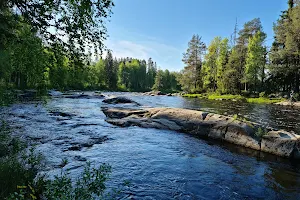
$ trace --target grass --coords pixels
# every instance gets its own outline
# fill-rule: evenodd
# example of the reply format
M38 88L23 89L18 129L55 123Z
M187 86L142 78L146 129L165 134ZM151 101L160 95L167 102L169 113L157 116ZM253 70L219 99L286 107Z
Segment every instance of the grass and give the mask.
M285 100L286 99L268 98L264 97L254 98L247 98L241 95L233 95L229 94L223 95L212 93L205 93L201 94L185 94L181 95L184 97L191 98L203 98L211 100L233 100L246 102L250 103L265 104L269 104L281 102Z
M229 94L225 95L213 94L209 94L207 97L208 99L213 100L220 100L218 99L227 100L234 100L243 101L246 99L240 95L231 95Z
M250 103L265 104L269 104L281 102L285 100L286 99L277 99L271 98L273 99L262 97L258 97L260 98L247 98L247 102Z
M255 131L255 135L259 138L262 138L263 136L268 134L268 131L267 130L262 128L258 128L256 132Z
M205 98L205 95L203 94L184 94L181 96L185 97L190 98Z

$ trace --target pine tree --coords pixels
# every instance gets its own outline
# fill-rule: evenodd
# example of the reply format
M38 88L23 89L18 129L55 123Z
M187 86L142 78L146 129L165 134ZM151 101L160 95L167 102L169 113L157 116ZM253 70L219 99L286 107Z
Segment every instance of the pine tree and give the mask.
M224 74L226 70L226 66L228 62L229 56L229 40L226 38L225 38L221 41L219 51L219 55L217 59L217 86L218 90L222 93L225 93L225 87Z
M163 72L162 70L158 70L155 78L155 82L152 88L152 90L159 91L163 89Z
M113 87L114 82L113 78L114 74L113 65L113 59L112 52L110 51L108 51L105 59L105 66L104 71L105 83L108 88L108 89L112 89Z
M201 37L198 36L200 35L193 35L192 39L191 40L188 44L188 48L186 52L186 53L183 54L183 58L182 60L185 64L186 65L183 71L181 78L182 78L180 82L184 89L188 90L189 91L193 91L200 90L202 87L201 72L202 64L202 58L206 49L206 45L201 41ZM185 81L188 80L188 82Z

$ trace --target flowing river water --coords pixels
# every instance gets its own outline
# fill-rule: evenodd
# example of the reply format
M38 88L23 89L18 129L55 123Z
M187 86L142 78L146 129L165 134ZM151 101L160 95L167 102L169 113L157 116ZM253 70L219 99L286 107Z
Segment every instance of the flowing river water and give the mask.
M2 110L5 114L6 118L12 125L18 134L36 144L36 150L44 154L46 166L42 171L50 176L61 173L59 166L63 158L67 158L69 162L64 168L72 177L76 177L81 172L85 162L89 161L96 165L103 163L109 163L112 167L111 181L107 182L109 186L118 187L126 180L130 182L131 187L127 187L121 197L125 199L300 199L300 165L296 162L232 145L197 138L184 134L165 130L147 129L136 127L122 128L111 125L106 122L101 107L112 106L102 103L102 99L70 99L57 96L50 99L45 103L31 102L16 104ZM104 93L105 95L126 96L136 101L145 107L171 107L195 109L228 115L237 114L242 117L271 127L285 129L300 134L300 110L273 105L248 104L229 101L214 101L163 96L146 96L136 93ZM134 105L118 105L125 107Z

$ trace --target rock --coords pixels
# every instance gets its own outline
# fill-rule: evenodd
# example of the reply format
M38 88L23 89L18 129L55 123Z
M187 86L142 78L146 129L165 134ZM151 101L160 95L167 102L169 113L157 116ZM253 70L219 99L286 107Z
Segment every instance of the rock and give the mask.
M104 98L104 95L100 94L89 95L82 93L81 94L77 94L67 95L63 96L66 98L75 99L95 99L102 98L100 99Z
M68 117L72 117L76 115L68 113L57 111L50 111L49 113L54 116Z
M277 155L285 157L292 157L294 152L295 151L299 152L299 148L296 148L296 143L297 145L299 144L300 136L286 131L281 130L279 131L272 131L268 132L268 134L263 136L262 138L261 145L261 150L265 152L271 153Z
M102 111L103 111L105 115L111 118L117 118L119 119L124 118L131 115L142 115L148 112L147 110L135 109L131 109L115 108L110 108L102 107Z
M245 124L238 124L234 123L228 125L227 131L224 138L225 141L236 144L242 146L250 148L257 150L260 150L260 143L258 139L254 136L254 131L252 128Z
M170 93L168 93L167 96L174 96Z
M267 96L269 97L267 98L276 98L276 94L271 94Z
M284 131L272 131L261 138L256 137L254 128L257 124L241 122L230 117L201 111L175 108L159 108L137 109L111 108L102 108L104 114L108 117L107 122L121 127L138 126L145 128L152 128L177 131L186 133L206 138L216 139L260 151L266 152L285 157L291 157L300 159L300 136L295 134Z
M20 98L23 98L28 99L35 98L37 95L37 91L35 90L23 90L25 91L21 91L17 96Z
M62 92L54 90L49 90L48 93L49 96L61 96L64 94Z
M73 158L78 161L83 161L83 162L87 161L87 159L81 156L77 155Z
M68 148L65 150L63 151L79 151L83 148L81 146L77 145L76 146L72 146Z
M277 105L287 106L300 107L300 101L295 102L291 103L290 101L286 101L277 103L275 104Z
M104 103L111 104L124 104L129 103L133 104L140 105L140 104L128 98L124 97L115 97L111 98L103 100Z
M144 95L154 96L161 95L166 95L166 94L160 91L152 91L148 92L145 92Z

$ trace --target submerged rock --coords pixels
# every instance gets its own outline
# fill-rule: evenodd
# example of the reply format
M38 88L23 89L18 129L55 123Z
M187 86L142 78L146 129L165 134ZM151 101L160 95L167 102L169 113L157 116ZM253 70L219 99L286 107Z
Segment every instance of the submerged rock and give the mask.
M271 131L261 138L256 135L257 125L252 123L239 121L231 117L200 111L175 108L160 108L138 109L110 108L102 108L103 112L108 118L106 121L112 124L123 127L134 126L139 126L145 128L152 128L170 130L186 133L206 138L210 138L228 142L245 147L286 157L300 158L300 136L295 134L284 131Z
M105 97L105 96L99 93L95 93L91 95L86 94L82 93L80 94L65 94L64 96L65 98L76 99L101 99Z
M166 95L166 94L160 91L152 91L148 92L145 92L144 95L156 96L157 95Z
M115 97L111 98L103 100L104 103L111 104L125 104L129 103L133 104L140 105L140 104L128 98L124 97Z
M289 106L300 107L300 101L295 102L287 101L282 101L284 102L280 102L276 103L276 105Z

